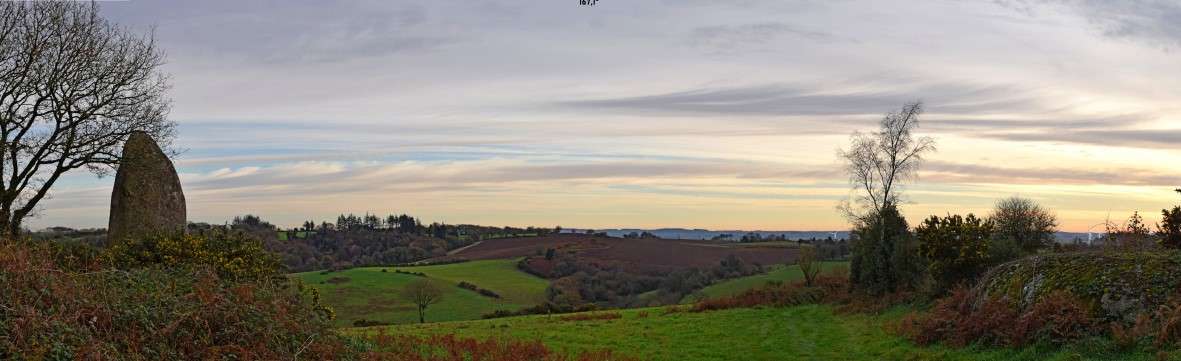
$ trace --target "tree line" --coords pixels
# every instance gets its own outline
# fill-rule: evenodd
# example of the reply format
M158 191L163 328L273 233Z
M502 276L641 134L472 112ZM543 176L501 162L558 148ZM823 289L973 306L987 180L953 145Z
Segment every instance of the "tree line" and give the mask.
M280 255L285 266L292 272L299 272L325 269L334 270L368 266L382 266L411 263L446 255L448 251L469 245L483 239L511 236L544 235L555 231L555 229L530 227L525 228L466 225L452 225L435 222L424 225L420 219L406 214L399 214L382 217L371 215L340 214L334 222L323 222L305 221L301 227L282 229L255 215L236 216L228 225L218 226L197 223L193 228L210 227L224 227L249 233L264 241L267 249Z

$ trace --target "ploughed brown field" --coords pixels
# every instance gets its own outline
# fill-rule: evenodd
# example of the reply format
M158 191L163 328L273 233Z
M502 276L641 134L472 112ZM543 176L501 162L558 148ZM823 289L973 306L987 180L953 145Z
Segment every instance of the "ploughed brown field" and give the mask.
M456 253L448 257L473 260L514 258L544 254L547 249L552 248L559 252L575 252L579 259L599 261L634 269L651 270L664 270L690 268L708 268L714 266L731 254L740 257L744 262L766 265L787 263L795 260L799 249L784 243L752 244L722 243L710 241L649 239L625 239L573 234L564 234L538 237L510 238L486 240Z

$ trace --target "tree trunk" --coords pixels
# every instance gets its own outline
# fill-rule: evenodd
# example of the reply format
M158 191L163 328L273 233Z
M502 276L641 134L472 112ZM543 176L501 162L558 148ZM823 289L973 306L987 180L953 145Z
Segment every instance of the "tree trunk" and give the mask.
M420 306L418 309L419 312L420 324L425 323L424 309L425 308Z
M14 241L20 238L20 224L19 220L13 220L11 210L7 207L0 207L0 238L5 241Z

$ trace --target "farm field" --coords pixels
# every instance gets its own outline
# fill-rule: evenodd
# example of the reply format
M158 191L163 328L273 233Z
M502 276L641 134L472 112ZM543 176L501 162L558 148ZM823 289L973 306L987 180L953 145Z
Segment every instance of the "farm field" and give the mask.
M450 256L467 259L498 259L524 257L537 254L551 248L561 252L574 251L583 259L593 259L617 264L634 269L672 270L693 267L703 268L716 266L719 261L730 255L735 255L747 262L769 265L794 262L798 249L780 244L771 244L764 246L749 244L738 246L734 244L722 244L714 242L652 239L632 239L610 238L571 234L536 237L496 239L488 240Z
M762 286L771 281L795 281L803 279L803 275L798 266L794 265L777 265L769 267L767 273L726 280L709 286L700 291L703 296L713 298L734 295L744 291ZM842 261L838 262L822 262L822 272L826 273L838 269L848 267L848 262Z
M900 318L908 310L899 308L878 316L836 314L830 306L807 305L798 307L741 309L701 313L674 313L665 315L661 308L623 310L621 319L586 321L564 321L558 316L532 316L476 321L350 329L349 334L364 334L382 332L419 335L452 334L463 337L482 339L497 337L540 341L565 353L609 349L621 354L656 361L709 360L997 360L1153 360L1157 355L1145 353L1114 354L1107 348L1085 349L1080 346L1069 346L1055 350L1044 347L1030 347L1023 349L1003 349L920 347L887 332L887 324Z
M408 284L421 278L415 275L396 273L395 270L424 273L445 291L442 301L428 308L426 316L428 322L467 320L480 319L482 315L498 310L512 310L533 305L543 298L548 281L516 270L516 260L486 260L442 265L406 267L367 267L323 274L319 271L292 275L320 291L324 303L333 307L337 314L336 326L349 327L359 319L396 324L417 322L417 314L414 306L402 298L400 292ZM465 281L493 291L503 297L499 299L482 296L475 292L457 287L459 281Z

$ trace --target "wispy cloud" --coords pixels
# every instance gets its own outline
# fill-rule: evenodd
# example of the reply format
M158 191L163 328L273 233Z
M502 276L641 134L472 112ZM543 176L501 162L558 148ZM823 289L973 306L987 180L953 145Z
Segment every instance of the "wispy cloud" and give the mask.
M1013 141L1059 142L1122 147L1133 147L1155 149L1181 149L1181 129L1121 129L1087 130L1059 129L1027 133L1023 132L991 133L984 136Z
M1049 8L1081 16L1093 25L1099 34L1110 38L1131 40L1171 49L1181 45L1181 3L1169 0L1137 0L1119 1L1097 0L1003 0L998 3L1017 9L1033 17L1041 10Z
M694 46L715 54L727 54L737 52L759 51L767 49L773 42L782 37L795 37L823 43L835 41L852 41L825 31L808 29L800 26L782 22L762 22L738 25L720 25L697 27L690 32L690 40Z
M1023 91L1006 86L961 84L955 83L931 84L895 84L892 88L870 82L865 82L866 87L851 87L844 89L826 89L826 87L774 84L733 87L710 87L657 94L610 98L567 101L561 104L586 109L644 111L677 115L694 114L709 116L729 114L786 116L851 115L881 114L906 102L922 99L932 105L932 111L951 114L988 112L1003 109L1011 110L1036 108L1040 105L1028 96L1022 96Z
M1112 185L1170 187L1181 183L1181 173L1167 172L1157 169L1132 168L1128 167L1105 169L1082 169L1075 167L1002 167L941 161L932 161L925 165L923 177L925 181L954 184L959 183L1026 184L1093 185Z

